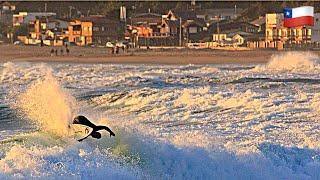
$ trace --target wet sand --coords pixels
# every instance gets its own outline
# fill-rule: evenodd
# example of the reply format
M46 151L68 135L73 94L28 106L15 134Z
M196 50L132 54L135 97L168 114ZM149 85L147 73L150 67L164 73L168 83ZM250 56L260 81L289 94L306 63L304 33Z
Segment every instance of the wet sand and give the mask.
M125 53L120 50L120 54L111 54L111 49L96 47L95 48L89 47L69 47L70 51L70 55L66 55L65 48L57 47L58 52L58 56L50 56L50 51L53 47L26 46L0 45L0 62L5 62L9 61L16 62L22 61L37 62L63 62L86 63L121 63L161 64L213 64L236 63L244 64L247 63L266 63L273 54L282 53L277 51L263 50L239 51L211 50L213 49L173 49L141 50L130 50ZM63 55L60 54L60 49L63 49Z

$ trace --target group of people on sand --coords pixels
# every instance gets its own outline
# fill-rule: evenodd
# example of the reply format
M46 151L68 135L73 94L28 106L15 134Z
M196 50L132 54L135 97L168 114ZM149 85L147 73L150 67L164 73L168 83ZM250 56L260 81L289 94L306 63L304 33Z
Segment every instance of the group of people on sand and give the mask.
M56 56L60 55L58 53L60 52L61 57L62 56L64 55L64 50L62 46L58 52L58 48L52 48L50 52L50 55L53 56L55 55ZM69 49L67 44L66 43L65 48L66 55L69 55L70 51L70 49Z

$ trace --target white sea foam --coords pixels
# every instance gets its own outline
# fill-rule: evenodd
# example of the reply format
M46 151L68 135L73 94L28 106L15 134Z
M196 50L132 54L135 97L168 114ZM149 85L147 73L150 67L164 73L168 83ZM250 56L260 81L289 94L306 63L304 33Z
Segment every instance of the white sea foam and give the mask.
M316 55L310 52L287 52L277 55L273 55L270 60L266 65L260 65L253 69L253 71L259 72L263 71L288 72L298 72L303 73L318 72L320 69L318 62L319 57Z
M75 106L75 102L74 98L67 93L67 91L60 87L59 83L56 79L55 80L50 70L44 78L37 81L28 88L23 94L19 95L17 103L15 105L17 109L22 111L23 115L28 119L34 122L39 126L41 130L47 131L64 136L68 134L69 130L68 126L71 122L76 111Z
M11 147L0 161L0 175L11 175L11 177L32 178L36 177L57 179L62 178L69 178L76 179L81 178L90 179L94 178L99 179L107 177L113 179L137 179L139 172L132 167L127 168L125 165L126 161L119 162L113 157L112 152L107 149L97 148L88 146L88 144L77 144L70 146L54 146L44 147L40 144L32 146L20 145L15 145Z
M46 135L42 132L28 133L21 139L15 136L11 141L1 144L0 159L0 178L30 178L37 177L42 178L101 179L107 176L113 179L254 179L320 179L319 168L320 133L318 115L319 97L315 92L320 86L316 83L284 83L278 86L265 86L267 80L257 80L253 82L228 83L240 75L244 77L248 74L260 78L260 71L242 70L233 71L200 66L151 66L88 64L63 65L59 64L43 65L24 63L9 63L2 69L6 71L2 83L8 87L16 85L18 102L24 102L19 106L28 119L33 119L36 124L45 130L48 122L53 121L61 125L52 127ZM116 134L116 138L110 138L104 131L102 139L97 141L90 138L80 144L73 139L52 135L59 129L65 130L75 111L84 114L97 124L107 124ZM273 64L259 67L263 76L274 78L281 74L289 78L317 78L317 62L306 56L311 64L298 62L288 68ZM47 66L52 67L52 75L46 76ZM60 115L51 114L46 111L52 111ZM37 105L33 109L30 104ZM302 71L309 68L310 72ZM30 108L38 111L29 111ZM78 97L77 102L73 96Z

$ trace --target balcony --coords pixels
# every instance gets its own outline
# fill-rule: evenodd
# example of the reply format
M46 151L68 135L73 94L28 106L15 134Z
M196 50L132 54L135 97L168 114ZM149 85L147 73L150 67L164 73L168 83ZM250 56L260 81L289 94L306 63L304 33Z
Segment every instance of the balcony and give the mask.
M156 32L155 33L143 34L139 34L139 37L154 38L167 38L165 37L173 36L173 34L168 33L164 33Z
M72 31L72 35L81 35L81 31Z

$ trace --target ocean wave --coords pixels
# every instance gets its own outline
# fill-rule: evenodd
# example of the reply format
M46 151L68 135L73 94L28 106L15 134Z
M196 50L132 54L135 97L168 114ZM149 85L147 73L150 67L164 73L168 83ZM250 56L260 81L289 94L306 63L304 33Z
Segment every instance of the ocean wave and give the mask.
M319 57L316 55L310 52L287 52L277 55L273 55L270 60L266 65L261 65L257 66L253 69L250 71L257 72L285 72L304 73L319 72L320 68L318 61Z
M117 140L111 140L89 141L82 143L67 141L63 143L58 139L54 139L50 136L43 134L26 135L28 139L22 144L16 143L8 147L5 154L1 155L0 164L0 176L22 178L62 178L102 179L106 177L110 178L131 179L164 179L168 178L181 179L210 179L213 177L221 179L228 179L236 177L240 179L274 179L281 178L286 179L297 178L301 179L318 178L320 173L315 169L319 168L319 152L314 150L308 149L293 148L282 146L276 144L264 143L257 146L261 151L262 154L256 153L244 155L238 155L221 148L204 149L198 146L179 146L163 141L155 141L147 137L127 132L121 132Z
M38 127L30 130L35 132L29 133L22 130L9 133L10 129L0 132L1 139L7 138L1 142L0 153L0 178L39 178L102 179L107 177L118 179L254 179L319 179L319 108L319 98L316 92L319 88L316 74L287 69L281 73L269 72L265 69L259 73L242 67L233 69L205 66L152 66L89 64L79 64L71 65L51 64L43 65L28 63L9 63L2 82L1 90L7 98L0 101L20 115L18 120L24 120L33 123ZM68 126L74 115L83 114L95 123L108 125L116 133L116 137L110 138L104 132L101 140L89 139L79 144L74 137L68 135ZM8 96L9 91L15 91L14 95ZM265 85L275 85L270 88L262 87ZM8 113L8 108L2 108L4 112ZM253 83L243 83L248 80ZM235 79L240 80L231 83Z
M298 83L315 84L320 84L320 79L310 78L276 78L260 77L244 77L237 79L230 82L228 82L234 84L241 83L249 83L253 82L274 83Z
M38 125L40 129L49 131L53 132L62 136L68 134L68 127L76 111L75 107L75 102L74 98L70 95L62 88L60 86L58 81L54 79L51 72L48 72L44 79L40 79L30 86L27 91L21 94L17 97L17 101L13 107L19 112L21 112L20 116L22 116L26 119L30 120Z
M289 72L302 73L319 72L320 68L317 61L319 59L318 56L310 52L286 52L281 54L272 56L270 61L265 65L261 65L257 66L251 71L255 72Z

